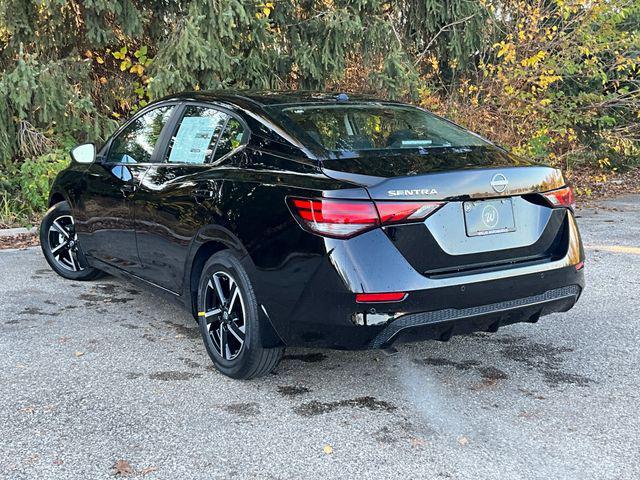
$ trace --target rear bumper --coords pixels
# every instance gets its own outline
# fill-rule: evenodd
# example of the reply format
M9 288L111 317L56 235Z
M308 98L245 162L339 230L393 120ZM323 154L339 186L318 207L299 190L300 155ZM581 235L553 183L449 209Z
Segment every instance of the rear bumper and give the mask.
M584 287L584 270L576 270L576 265L584 259L583 249L575 222L571 215L567 254L561 259L532 264L521 264L450 276L431 277L418 273L395 248L381 229L373 230L349 240L318 239L322 244L322 253L293 256L276 269L256 271L257 297L277 334L285 345L345 349L381 348L396 342L436 339L445 340L453 335L475 331L494 331L501 326L517 322L534 322L542 315L569 310L576 302ZM355 300L356 293L407 292L406 300L395 303L358 304Z
M581 287L577 285L570 286L549 290L541 294L495 303L461 309L446 309L405 315L395 319L384 327L369 344L369 348L385 348L397 341L412 341L433 339L440 340L447 340L454 335L469 333L476 331L485 331L496 332L499 327L519 322L536 322L541 316L556 312L568 311L577 301L581 292Z
M519 322L535 322L542 316L552 313L568 311L576 303L584 287L583 270L576 271L574 265L553 270L474 283L466 283L410 292L405 300L397 303L359 304L355 302L353 293L336 292L325 277L322 284L314 283L315 289L307 291L297 304L292 316L277 331L287 346L305 346L321 348L354 349L385 348L394 343L428 340L448 340L451 336L476 331L495 331L500 327Z

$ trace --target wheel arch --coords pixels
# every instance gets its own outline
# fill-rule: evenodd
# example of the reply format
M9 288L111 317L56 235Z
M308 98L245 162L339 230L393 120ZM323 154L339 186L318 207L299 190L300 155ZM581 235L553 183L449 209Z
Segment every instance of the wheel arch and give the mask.
M56 191L52 192L49 199L48 206L51 207L59 203L67 200L65 196L60 192L59 191Z
M247 251L237 237L227 229L218 225L209 225L201 228L192 240L186 262L183 293L186 306L195 318L197 318L196 304L197 302L197 290L199 278L205 263L212 255L222 250L228 249L233 251L240 259L247 255Z
M249 275L250 280L255 270L255 266L243 244L233 233L223 227L211 225L213 226L203 227L195 237L192 243L185 271L183 297L187 308L197 321L197 295L198 285L203 268L208 259L217 252L224 250L230 250L238 257ZM258 313L261 325L261 340L263 347L268 348L284 346L284 342L275 329L270 319L263 310L259 309Z

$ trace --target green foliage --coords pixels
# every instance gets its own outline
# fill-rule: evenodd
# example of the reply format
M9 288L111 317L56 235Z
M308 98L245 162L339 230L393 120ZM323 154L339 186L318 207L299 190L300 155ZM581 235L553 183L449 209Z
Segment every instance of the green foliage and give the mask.
M46 210L51 184L56 175L69 164L69 155L67 151L61 150L54 150L54 151L35 158L24 161L20 167L19 184L21 193L20 197L24 201L27 208L35 213Z
M46 211L50 187L57 174L69 164L69 155L67 150L57 149L43 155L23 161L20 165L16 165L3 169L0 175L0 225L20 224L25 225L31 224L42 212Z
M568 165L585 161L604 169L640 164L640 0L171 0L0 0L0 169L3 178L24 176L22 164L42 161L42 156L68 142L103 141L119 121L154 99L181 90L218 89L326 89L360 91L398 99L417 100L523 155ZM21 208L20 218L29 218L38 203L33 199L43 182L32 190L2 183L0 209ZM33 169L31 174L51 175L51 171ZM17 199L16 195L33 195L28 199Z
M493 18L495 43L485 45L478 67L478 73L468 72L457 82L446 85L436 71L427 76L432 88L424 92L423 101L452 116L499 142L514 147L515 153L569 167L577 163L588 163L604 168L627 167L640 164L640 30L630 25L639 25L640 1L613 0L605 2L586 0L554 0L543 2L532 2L520 0L487 1L486 5ZM434 94L448 87L446 102L439 101L443 96Z
M14 156L22 157L42 153L50 146L50 138L57 136L70 135L82 140L103 138L112 127L109 121L99 114L91 96L93 85L89 77L90 71L88 63L72 59L64 59L42 63L34 55L26 54L21 48L14 67L6 70L0 79L0 97L2 97L2 113L0 117L0 148L3 165L11 161Z

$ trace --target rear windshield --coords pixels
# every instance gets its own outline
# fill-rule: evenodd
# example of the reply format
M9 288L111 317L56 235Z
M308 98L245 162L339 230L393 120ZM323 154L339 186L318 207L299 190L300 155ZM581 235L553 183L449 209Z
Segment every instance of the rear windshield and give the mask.
M334 152L390 150L401 149L425 149L434 148L486 146L487 142L468 131L423 110L408 106L380 104L322 105L313 104L303 105L294 106L277 106L272 108L279 110L287 124L295 130L302 131L326 149Z

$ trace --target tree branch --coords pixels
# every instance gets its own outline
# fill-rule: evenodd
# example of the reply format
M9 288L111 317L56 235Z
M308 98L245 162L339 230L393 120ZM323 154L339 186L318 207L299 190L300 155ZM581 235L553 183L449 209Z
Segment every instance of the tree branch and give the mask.
M440 35L445 32L450 30L454 26L463 23L465 23L475 16L475 13L464 18L450 23L441 27L439 31L435 35L428 43L424 49L417 57L414 63L414 66L418 65L422 59L427 53L430 48Z

